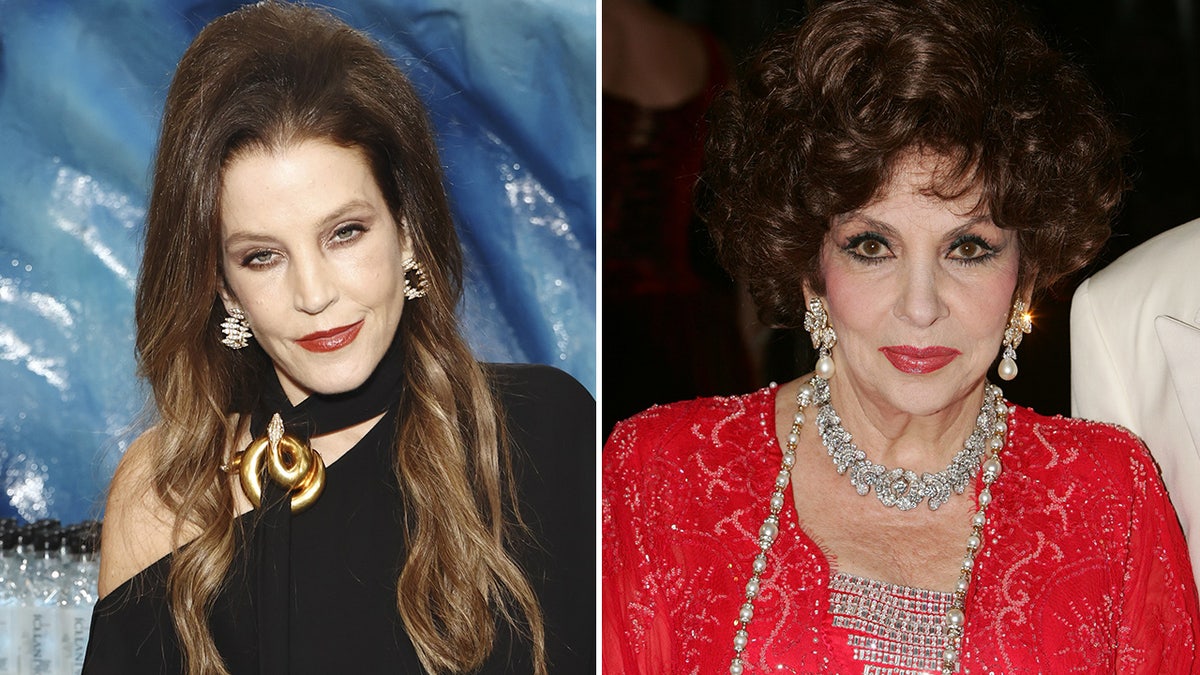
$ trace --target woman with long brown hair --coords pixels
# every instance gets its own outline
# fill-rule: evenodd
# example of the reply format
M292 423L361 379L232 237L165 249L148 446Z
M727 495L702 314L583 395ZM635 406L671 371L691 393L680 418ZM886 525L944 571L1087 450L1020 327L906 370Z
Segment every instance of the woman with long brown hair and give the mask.
M243 8L207 25L183 56L168 94L148 215L144 259L135 302L140 370L153 389L158 424L131 445L113 479L106 511L100 589L85 673L535 672L589 670L592 662L590 486L595 404L578 382L548 367L479 365L460 336L455 314L462 284L462 256L443 190L439 161L423 107L409 83L374 42L318 9L271 2Z

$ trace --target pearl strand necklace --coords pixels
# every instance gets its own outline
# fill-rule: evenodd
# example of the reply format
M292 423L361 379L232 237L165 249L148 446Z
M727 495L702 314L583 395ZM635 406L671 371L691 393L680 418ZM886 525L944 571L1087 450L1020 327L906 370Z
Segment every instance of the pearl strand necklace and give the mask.
M972 517L972 532L967 539L967 550L959 570L959 577L944 619L946 645L942 657L942 674L949 675L957 671L965 625L964 606L976 556L984 544L984 527L986 523L986 511L992 500L991 487L1002 471L999 455L1005 441L1008 409L999 388L989 383L985 385L985 400L994 401L995 420L988 446L988 458L981 463L983 487L977 495L978 509ZM733 643L734 653L729 670L730 675L742 675L745 667L742 655L749 642L748 627L754 616L754 600L759 594L761 578L767 567L767 553L779 534L780 514L785 503L785 491L790 483L791 471L795 463L800 432L806 421L804 410L815 402L816 391L811 381L801 385L796 395L797 407L782 456L781 467L776 477L769 501L769 514L759 529L757 543L760 550L753 561L751 576L745 587L745 600L739 611Z

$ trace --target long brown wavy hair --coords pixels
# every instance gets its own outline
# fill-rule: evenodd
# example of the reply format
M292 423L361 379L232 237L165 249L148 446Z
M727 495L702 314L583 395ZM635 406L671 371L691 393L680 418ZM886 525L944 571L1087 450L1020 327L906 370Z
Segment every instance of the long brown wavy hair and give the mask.
M189 673L227 673L208 628L208 615L223 584L235 552L235 503L230 481L220 468L267 378L274 376L268 356L256 345L235 352L221 345L219 197L223 165L245 148L278 148L310 138L363 149L396 222L411 239L416 259L424 263L431 283L426 297L406 305L398 331L407 385L399 405L394 468L405 498L407 556L397 583L397 608L424 667L434 673L466 672L478 668L493 650L496 614L530 639L536 672L545 673L542 615L534 592L509 550L516 506L501 416L485 376L458 332L455 311L462 289L462 255L446 201L439 161L426 113L413 88L375 42L319 9L270 1L241 9L209 23L184 54L169 90L154 169L143 262L136 295L136 343L140 372L152 386L160 430L151 487L174 516L175 551L168 582L170 611ZM187 546L179 547L183 531L200 532Z

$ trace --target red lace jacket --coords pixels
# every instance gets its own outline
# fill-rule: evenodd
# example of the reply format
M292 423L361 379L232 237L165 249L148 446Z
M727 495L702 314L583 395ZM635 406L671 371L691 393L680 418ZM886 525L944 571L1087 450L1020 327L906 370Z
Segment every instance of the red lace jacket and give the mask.
M1010 434L1002 456L1003 472L993 487L984 540L965 605L967 619L959 673L1200 673L1197 596L1180 527L1149 454L1135 437L1119 427L1037 414L1019 406L1009 417ZM735 624L781 453L774 431L774 387L741 397L701 399L651 409L617 426L603 452L603 669L605 673L729 673ZM743 657L746 673L864 673L848 645L846 629L834 627L829 614L830 563L799 526L789 490L778 537L772 547Z

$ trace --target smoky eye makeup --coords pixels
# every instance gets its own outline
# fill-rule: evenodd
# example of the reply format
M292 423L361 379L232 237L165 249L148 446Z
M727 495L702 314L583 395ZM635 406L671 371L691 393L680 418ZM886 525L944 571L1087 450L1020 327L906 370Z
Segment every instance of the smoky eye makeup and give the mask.
M994 258L1004 249L1004 245L991 243L985 238L976 234L965 234L956 238L948 247L946 257L965 264L978 264Z
M368 231L367 226L361 222L354 221L341 224L334 228L328 238L331 245L345 245L357 240Z
M268 249L254 249L238 257L241 268L258 269L268 267L273 263L275 255L274 252Z
M891 252L890 242L882 234L868 230L848 237L845 243L840 246L841 250L852 258L858 260L871 263L877 263L890 256Z

